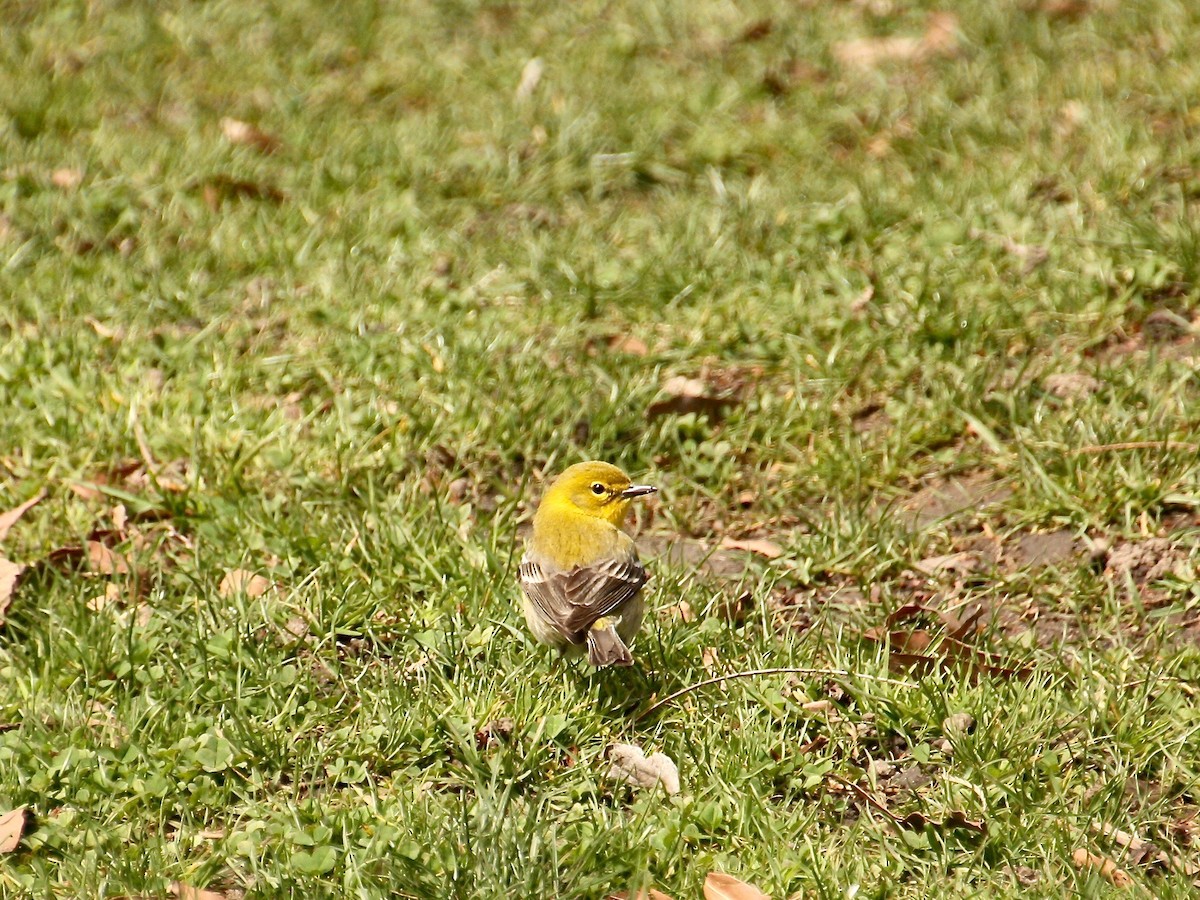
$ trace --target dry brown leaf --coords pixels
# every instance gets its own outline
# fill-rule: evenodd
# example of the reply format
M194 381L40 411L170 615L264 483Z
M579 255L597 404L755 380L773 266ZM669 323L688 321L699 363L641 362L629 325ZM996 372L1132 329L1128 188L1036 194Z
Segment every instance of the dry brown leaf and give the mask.
M1118 887L1127 887L1133 884L1133 879L1112 860L1089 852L1086 848L1080 847L1075 850L1072 855L1072 861L1077 868L1096 871L1103 877Z
M914 671L921 674L940 673L958 668L974 679L983 674L1000 677L1030 678L1034 672L1030 666L1011 665L1010 661L997 654L971 646L966 640L976 633L983 612L982 607L961 620L951 614L911 602L899 608L888 616L884 625L867 629L862 635L868 640L887 645L889 649L889 666L896 671ZM933 620L941 634L921 628L896 629L896 625L913 620Z
M99 541L90 539L87 543L87 553L90 570L104 575L127 574L131 571L128 561L125 556L111 549Z
M105 585L105 590L103 594L94 597L87 602L87 608L94 612L98 612L110 605L119 601L121 596L121 591L119 586L115 582L110 582Z
M608 347L610 351L641 357L648 355L649 349L646 343L641 339L633 335L623 334L615 334L608 339Z
M4 624L6 614L11 605L13 596L21 575L26 569L25 565L12 562L0 556L0 627Z
M0 515L0 541L4 540L13 526L27 511L47 496L44 488L38 491L34 496L20 505Z
M23 806L0 815L0 853L10 853L16 850L23 835L28 816L28 809Z
M1061 399L1068 400L1082 399L1098 392L1102 386L1101 382L1095 378L1084 373L1074 372L1049 374L1043 381L1043 390Z
M863 70L875 68L886 63L918 63L933 58L953 55L958 49L958 18L953 12L932 12L927 21L925 33L921 36L899 35L881 38L862 38L838 42L831 47L834 58L845 67Z
M981 561L976 554L970 551L963 551L955 553L929 557L914 564L914 568L924 574L933 576L943 572L955 574L969 574L976 571L980 568Z
M668 795L678 794L680 790L678 771L674 761L661 752L646 756L642 748L631 744L616 743L609 746L608 755L610 766L607 777L624 781L630 784L650 789L660 785Z
M631 900L673 900L670 896L662 892L652 888L642 888ZM629 893L622 891L617 893L609 895L608 900L630 900Z
M703 668L710 673L715 672L719 658L719 654L717 648L713 647L703 648L701 655L701 660Z
M1133 864L1141 866L1158 866L1169 871L1177 872L1190 877L1200 876L1200 864L1191 863L1185 858L1168 853L1152 843L1106 823L1092 822L1091 831L1112 838L1116 843L1126 849Z
M169 893L180 900L226 900L227 896L225 893L190 886L179 881L171 882Z
M286 198L283 192L272 185L258 183L225 175L214 175L200 182L204 202L214 211L219 210L226 200L262 200L274 203L282 203Z
M911 813L906 816L896 819L897 824L909 830L921 830L930 827L937 831L960 829L971 831L980 834L986 834L987 830L986 823L982 820L974 820L967 818L966 814L959 810L953 810L942 821L932 820L920 812Z
M703 890L705 900L769 900L769 896L756 887L727 874L718 872L710 872L705 879Z
M267 155L273 154L280 148L281 144L279 140L263 131L253 124L229 117L225 117L220 120L220 127L225 138L231 143L250 147L262 154Z
M241 569L228 570L220 583L218 590L221 597L226 598L238 593L243 593L250 598L258 598L264 594L273 587L272 582L263 576Z
M51 173L51 182L54 186L64 190L72 190L78 187L82 183L83 177L83 173L77 169L63 167L55 170Z
M975 727L975 718L969 713L959 711L944 718L941 724L942 733L949 738L960 738L971 733Z
M738 539L726 537L722 539L721 548L726 549L748 551L772 559L780 557L784 551L778 544L766 539Z
M680 376L673 376L663 383L662 391L669 396L665 399L651 404L646 411L647 418L652 419L671 414L701 414L719 417L727 406L734 402L732 398L720 395L702 380Z
M667 616L678 617L683 623L690 623L696 620L696 616L690 604L685 600L680 600L678 603L666 608L665 613Z

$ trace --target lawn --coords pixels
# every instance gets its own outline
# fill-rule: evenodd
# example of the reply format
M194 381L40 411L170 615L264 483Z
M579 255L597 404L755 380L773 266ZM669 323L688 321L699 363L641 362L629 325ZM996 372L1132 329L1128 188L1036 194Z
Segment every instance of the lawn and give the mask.
M40 498L0 531L0 776L0 897L602 897L645 889L697 899L710 872L728 873L775 898L1194 896L1200 860L1200 6L1185 0L965 0L961 3L807 0L530 3L276 0L272 3L0 0L0 511ZM661 488L630 522L653 578L634 669L593 672L533 643L520 616L516 575L523 531L549 478L586 458L602 458ZM680 791L629 784L612 768L614 743L667 755L678 769Z

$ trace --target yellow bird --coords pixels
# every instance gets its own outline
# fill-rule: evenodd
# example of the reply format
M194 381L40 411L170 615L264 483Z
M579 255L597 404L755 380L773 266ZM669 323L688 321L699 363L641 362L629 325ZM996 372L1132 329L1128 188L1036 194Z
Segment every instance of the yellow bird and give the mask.
M536 639L566 652L580 652L586 644L588 660L595 667L632 665L633 659L627 645L640 628L644 607L639 595L648 578L631 537L621 529L631 500L658 491L655 486L635 484L618 468L605 462L591 461L570 466L553 482L537 509L519 573L525 619Z

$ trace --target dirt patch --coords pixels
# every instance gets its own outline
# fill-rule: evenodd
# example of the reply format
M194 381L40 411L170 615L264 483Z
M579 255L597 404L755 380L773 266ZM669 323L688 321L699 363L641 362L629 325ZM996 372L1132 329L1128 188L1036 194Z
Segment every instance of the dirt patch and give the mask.
M706 574L723 579L738 579L749 570L752 557L746 553L724 550L711 543L689 538L675 538L662 534L647 534L638 538L639 551L644 559L654 559L659 563L673 568L696 569Z
M987 506L1002 502L1012 494L1012 488L987 472L977 472L938 479L922 488L901 504L900 513L909 527L921 529L937 522L953 518L969 511L977 511Z

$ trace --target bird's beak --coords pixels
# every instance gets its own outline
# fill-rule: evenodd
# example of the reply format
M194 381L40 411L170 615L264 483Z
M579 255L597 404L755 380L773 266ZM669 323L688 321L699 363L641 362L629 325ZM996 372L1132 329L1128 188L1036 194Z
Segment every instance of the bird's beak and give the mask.
M651 494L657 492L658 488L651 485L632 485L621 492L622 497L628 499Z

